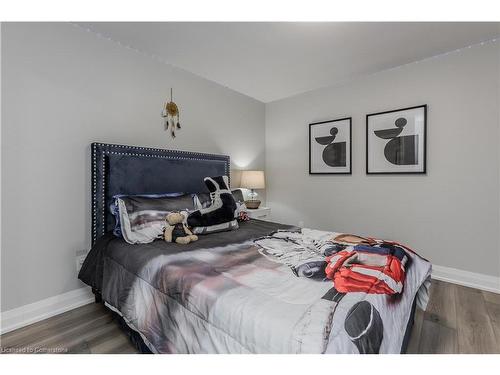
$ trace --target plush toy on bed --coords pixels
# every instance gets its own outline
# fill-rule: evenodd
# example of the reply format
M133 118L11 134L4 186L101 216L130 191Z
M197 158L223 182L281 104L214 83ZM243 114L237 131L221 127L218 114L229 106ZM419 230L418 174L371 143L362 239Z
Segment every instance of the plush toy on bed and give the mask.
M198 241L198 236L193 234L187 227L184 223L187 214L180 212L171 212L165 217L166 223L164 234L164 240L167 242L175 242L179 244L187 244L194 241Z

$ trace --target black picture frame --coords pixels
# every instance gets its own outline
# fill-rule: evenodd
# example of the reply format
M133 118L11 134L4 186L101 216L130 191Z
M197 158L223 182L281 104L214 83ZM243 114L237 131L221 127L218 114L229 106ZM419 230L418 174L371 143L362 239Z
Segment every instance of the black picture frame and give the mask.
M420 105L409 107L386 111L374 113L367 114L366 117L366 174L369 175L409 175L416 174L423 175L427 174L427 111L428 107L426 103L422 105ZM423 144L423 171L396 171L370 172L369 167L369 158L370 154L369 143L369 121L370 117L374 116L411 110L422 108L424 113L423 134L424 143Z
M310 123L309 126L309 175L327 175L331 174L338 175L352 175L352 117L345 117L343 118L336 119ZM336 171L324 172L313 172L312 170L311 155L312 149L311 145L312 137L311 135L313 126L321 125L329 123L333 123L347 120L349 121L349 171L335 172Z

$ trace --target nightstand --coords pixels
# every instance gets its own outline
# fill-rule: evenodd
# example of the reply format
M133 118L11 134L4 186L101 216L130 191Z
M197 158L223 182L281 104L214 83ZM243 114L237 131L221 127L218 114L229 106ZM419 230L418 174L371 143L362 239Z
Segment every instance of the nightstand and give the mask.
M266 220L270 220L271 210L269 207L260 207L257 209L247 209L248 216L251 218L255 219Z

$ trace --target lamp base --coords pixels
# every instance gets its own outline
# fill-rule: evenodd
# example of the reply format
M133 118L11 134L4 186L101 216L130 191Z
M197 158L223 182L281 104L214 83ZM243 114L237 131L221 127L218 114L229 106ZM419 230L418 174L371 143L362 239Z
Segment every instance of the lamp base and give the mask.
M259 200L247 200L246 199L245 204L248 209L258 209L261 203L261 201Z

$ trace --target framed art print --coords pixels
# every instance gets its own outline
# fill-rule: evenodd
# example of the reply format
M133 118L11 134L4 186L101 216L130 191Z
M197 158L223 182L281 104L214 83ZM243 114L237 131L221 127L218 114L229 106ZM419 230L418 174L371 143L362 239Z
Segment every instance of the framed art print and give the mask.
M352 155L351 138L352 134L351 125L352 121L350 117L341 119L312 123L309 126L309 174L351 174L351 159Z
M371 114L366 115L366 168L367 174L411 174L426 173L426 129L427 105L413 107Z

